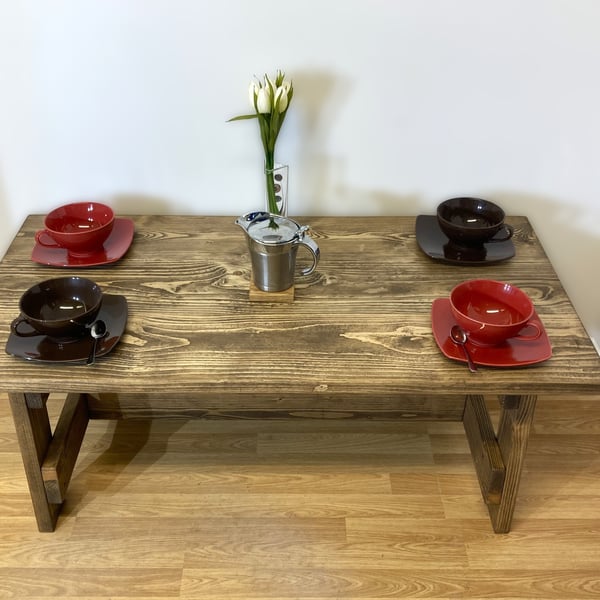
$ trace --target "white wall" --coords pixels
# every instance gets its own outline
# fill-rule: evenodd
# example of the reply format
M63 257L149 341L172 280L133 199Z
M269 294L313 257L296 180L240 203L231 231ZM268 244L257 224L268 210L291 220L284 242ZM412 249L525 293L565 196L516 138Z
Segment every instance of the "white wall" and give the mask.
M445 197L470 194L491 197L510 213L529 215L589 331L600 341L600 287L596 262L600 245L600 170L598 166L600 131L600 1L591 0L307 0L292 2L267 0L0 0L0 254L4 252L25 215L78 199L100 199L111 203L119 213L207 213L236 215L262 205L262 157L256 122L225 123L230 117L247 111L247 85L252 75L283 68L294 81L296 95L278 143L277 158L291 164L290 214L415 214L432 211Z

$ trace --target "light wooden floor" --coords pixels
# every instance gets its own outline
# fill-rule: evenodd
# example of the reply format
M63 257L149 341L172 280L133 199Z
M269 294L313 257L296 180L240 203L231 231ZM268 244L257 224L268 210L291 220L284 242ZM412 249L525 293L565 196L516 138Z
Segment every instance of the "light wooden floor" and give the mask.
M263 599L494 598L579 599L600 597L600 395L580 400L540 399L512 532L506 535L493 534L478 487L461 423L289 422L203 422L199 421L91 422L62 517L54 534L37 533L7 399L0 395L0 599L58 598L87 600L162 599ZM56 416L56 400L48 403Z

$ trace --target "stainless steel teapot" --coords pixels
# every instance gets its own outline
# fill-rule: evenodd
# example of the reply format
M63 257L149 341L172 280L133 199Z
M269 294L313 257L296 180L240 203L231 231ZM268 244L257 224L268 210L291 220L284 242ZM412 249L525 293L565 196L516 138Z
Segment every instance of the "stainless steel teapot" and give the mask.
M297 251L300 246L307 248L312 259L312 264L300 270L299 275L306 276L313 272L319 262L320 252L318 245L308 234L309 226L301 226L295 221L289 218L262 211L246 213L235 221L245 232L251 258L253 283L261 290L269 292L282 291L291 287L294 281Z

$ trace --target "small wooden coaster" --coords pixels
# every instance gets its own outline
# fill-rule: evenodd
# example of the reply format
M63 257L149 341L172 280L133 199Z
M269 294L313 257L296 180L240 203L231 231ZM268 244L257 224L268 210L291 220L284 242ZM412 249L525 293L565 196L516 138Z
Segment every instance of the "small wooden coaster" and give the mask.
M289 288L285 290L277 292L268 292L261 290L255 285L253 281L250 281L249 298L251 301L284 303L294 303L294 287L293 285Z

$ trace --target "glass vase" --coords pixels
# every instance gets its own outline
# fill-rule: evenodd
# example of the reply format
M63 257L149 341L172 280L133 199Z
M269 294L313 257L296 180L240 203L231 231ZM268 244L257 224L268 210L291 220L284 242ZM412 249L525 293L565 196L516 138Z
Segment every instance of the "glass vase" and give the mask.
M289 169L288 165L280 164L276 163L272 169L265 167L266 189L266 210L271 213L277 214L283 216L287 216L288 206L288 175Z

